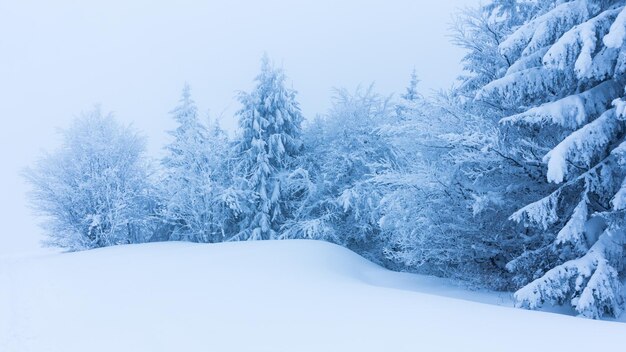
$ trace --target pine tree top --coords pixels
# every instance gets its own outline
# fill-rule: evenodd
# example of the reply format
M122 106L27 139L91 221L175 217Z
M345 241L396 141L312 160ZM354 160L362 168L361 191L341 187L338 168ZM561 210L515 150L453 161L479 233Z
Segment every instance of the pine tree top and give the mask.
M409 101L414 101L418 99L419 98L419 94L417 90L417 87L420 81L417 76L416 69L414 68L411 74L411 79L405 93L401 97L406 100Z

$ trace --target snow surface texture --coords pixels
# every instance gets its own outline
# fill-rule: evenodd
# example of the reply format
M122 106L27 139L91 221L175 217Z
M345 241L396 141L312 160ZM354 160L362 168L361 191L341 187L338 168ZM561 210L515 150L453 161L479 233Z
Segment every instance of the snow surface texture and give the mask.
M300 240L227 243L208 245L175 242L112 247L76 253L54 254L31 258L0 258L0 351L258 351L573 351L612 350L624 344L626 324L606 321L595 321L554 314L508 308L512 303L508 295L482 291L467 291L441 279L387 271L340 247L322 242ZM553 336L571 336L575 338L557 339Z

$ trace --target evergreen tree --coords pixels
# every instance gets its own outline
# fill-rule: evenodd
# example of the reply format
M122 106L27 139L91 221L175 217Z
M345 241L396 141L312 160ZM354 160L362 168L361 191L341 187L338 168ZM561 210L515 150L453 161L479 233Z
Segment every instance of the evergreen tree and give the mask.
M396 106L396 115L401 119L408 113L415 110L415 106L418 102L423 100L422 97L417 90L419 80L415 69L414 68L411 74L411 78L409 84L406 89L405 93L401 95L401 100Z
M165 170L162 191L162 216L165 222L171 226L171 239L180 239L198 242L216 242L224 240L224 228L227 215L224 211L222 197L228 177L228 170L225 166L228 148L228 142L223 131L216 125L210 130L199 120L196 106L191 97L189 86L185 84L179 104L171 113L178 126L170 133L174 140L166 147L167 155L161 160Z
M462 60L463 69L466 73L460 77L462 84L455 92L472 101L476 92L491 81L501 78L513 63L507 56L500 52L498 48L513 29L551 5L552 1L514 0L495 0L483 6L466 9L459 14L453 23L451 36L454 44L468 51ZM499 110L500 105L496 103L487 107Z
M489 83L479 91L477 98L490 104L499 103L508 116L502 120L502 125L509 131L511 139L510 149L519 157L543 166L551 188L543 197L514 213L512 219L524 225L524 240L530 244L522 255L508 264L518 283L524 286L515 295L520 307L535 308L546 302L570 305L583 316L597 318L606 314L616 316L623 310L624 300L619 276L624 273L624 229L623 184L626 174L624 136L626 131L621 100L626 82L624 46L625 2L610 0L577 0L573 1L550 1L532 19L528 19L499 44L499 52L512 63L504 76Z
M238 164L236 169L244 178L241 188L251 196L252 204L249 214L242 214L239 233L233 239L246 240L261 240L278 238L281 225L287 219L283 186L292 164L293 158L297 156L302 147L301 136L301 124L303 119L296 97L296 91L285 86L286 77L283 71L274 67L265 55L262 60L260 75L255 78L256 85L251 93L240 93L239 100L242 106L238 113L240 132L239 140L236 144Z

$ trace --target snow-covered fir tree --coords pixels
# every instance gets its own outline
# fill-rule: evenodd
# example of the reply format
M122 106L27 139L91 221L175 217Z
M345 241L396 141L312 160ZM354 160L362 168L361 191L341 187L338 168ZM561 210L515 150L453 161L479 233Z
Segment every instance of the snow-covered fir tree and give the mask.
M216 123L210 130L199 119L196 105L191 98L190 87L185 84L179 104L171 113L178 126L170 133L174 140L166 146L167 154L163 159L164 177L162 184L161 199L162 206L161 215L163 219L171 228L171 239L180 239L198 242L216 242L225 240L225 227L229 217L229 208L223 199L228 180L228 159L229 145L225 134Z
M580 315L596 318L606 315L618 316L625 307L620 276L624 274L625 253L623 187L626 171L623 104L626 63L624 48L626 11L624 1L598 0L546 1L541 11L518 27L499 44L499 51L511 64L505 75L489 83L478 93L477 98L487 103L500 105L509 116L501 121L510 134L512 151L529 162L545 165L546 180L553 184L550 191L541 198L514 213L512 219L526 226L523 238L533 244L519 257L508 264L509 269L515 273L517 281L524 286L515 295L520 307L535 308L547 303L571 305Z
M462 85L454 92L472 100L477 90L490 82L503 76L512 63L509 59L498 50L499 45L513 29L532 17L546 7L550 1L516 0L496 0L475 8L466 8L456 15L451 30L452 43L467 51L461 62L465 73L460 78ZM491 108L498 108L498 104L493 104Z
M401 120L406 114L410 114L415 109L414 105L423 100L423 98L417 89L419 81L416 70L414 69L412 70L410 81L404 93L400 96L402 97L396 106L396 114Z
M286 87L286 77L283 70L274 67L265 55L261 64L261 73L255 78L256 85L251 93L240 93L239 101L243 107L237 112L240 128L238 140L236 144L236 170L243 178L240 189L250 197L252 203L248 214L241 214L240 230L232 239L241 240L261 240L278 238L281 226L287 217L284 194L285 179L290 172L293 160L302 149L301 132L301 125L303 118L296 97L296 91Z
M34 167L26 170L25 175L32 187L30 198L32 205L46 220L44 227L49 237L46 244L74 251L121 244L142 242L151 235L152 227L150 216L154 202L148 164L144 161L145 141L133 129L121 125L110 115L103 115L99 107L76 118L70 127L63 131L63 139L61 147L53 153L44 155Z
M550 7L555 2L550 0L493 0L483 6L481 12L487 15L491 18L491 24L492 28L504 24L506 28L510 29L518 26L530 19L538 13Z

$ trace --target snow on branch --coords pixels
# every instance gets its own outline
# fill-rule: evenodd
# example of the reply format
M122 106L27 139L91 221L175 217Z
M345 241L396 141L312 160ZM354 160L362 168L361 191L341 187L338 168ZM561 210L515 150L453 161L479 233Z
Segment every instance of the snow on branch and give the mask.
M547 230L549 226L554 224L559 221L559 217L557 211L560 196L563 188L559 188L558 190L543 198L522 208L511 215L510 220L527 225L534 224L540 225L545 230Z
M547 178L549 182L560 183L564 181L565 177L569 174L572 164L578 167L583 167L588 168L592 166L592 162L609 147L610 143L612 143L624 129L623 122L617 119L615 115L615 108L607 111L598 118L570 135L547 154L544 156L543 161L548 164Z
M331 240L337 240L335 231L332 225L335 215L331 213L327 213L317 218L305 220L288 222L283 228L284 229L277 239L300 239Z
M518 307L537 309L546 301L558 304L564 304L568 299L576 311L583 316L590 318L598 318L605 314L616 316L622 313L621 307L624 301L621 285L617 272L610 261L611 258L618 258L622 251L620 242L615 238L617 234L607 229L587 253L582 257L568 261L550 270L542 277L532 282L516 292L515 297Z
M568 96L562 99L539 106L528 110L522 113L505 118L500 121L503 123L537 125L553 124L566 128L574 129L579 128L583 125L604 112L610 107L612 101L624 90L622 85L613 80L608 80L582 93Z
M626 117L626 102L622 99L616 99L614 100L613 100L612 104L615 108L617 117L623 119Z
M583 23L574 27L562 35L548 51L543 58L543 63L548 67L561 69L565 69L569 67L573 64L575 72L579 78L584 78L588 76L592 66L592 56L596 53L598 39L603 37L609 30L609 29L622 8L621 7L605 11Z
M561 70L542 67L534 67L529 69L513 73L491 82L478 91L476 95L476 100L501 100L510 101L512 105L518 106L530 100L546 101L552 96L560 97L563 90L572 85L571 79Z
M557 244L571 244L575 248L578 253L585 253L589 249L585 237L585 226L589 217L589 211L588 204L589 200L587 195L585 194L574 210L569 220L557 235L555 242Z
M527 56L544 47L553 44L555 40L559 38L570 28L587 20L596 14L592 11L596 9L586 0L578 0L576 1L566 2L557 6L552 10L521 26L506 39L499 47L501 53L511 61L516 61L523 56Z
M613 198L611 202L613 207L613 209L617 211L626 209L626 180L625 178L620 187L620 188Z
M626 178L624 178L619 189L614 196L611 201L612 206L615 211L626 210ZM611 155L617 157L617 161L620 166L624 167L626 163L625 156L626 158L626 142L623 142L611 152Z
M541 67L543 64L543 58L547 52L551 48L548 46L546 46L527 56L521 58L514 62L507 70L505 76L511 75L511 74L522 71L532 68L537 67Z
M610 48L620 48L622 45L626 36L626 8L622 8L621 12L619 14L611 26L609 32L603 39L605 45Z

